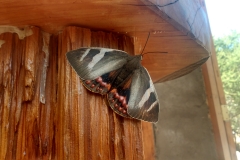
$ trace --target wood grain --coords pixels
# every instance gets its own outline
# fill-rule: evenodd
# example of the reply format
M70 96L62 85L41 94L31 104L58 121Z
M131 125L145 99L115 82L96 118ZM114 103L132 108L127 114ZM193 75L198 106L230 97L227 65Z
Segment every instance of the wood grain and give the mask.
M43 50L43 34L39 28L33 27L33 34L19 41L17 34L5 33L0 35L0 39L6 40L0 49L0 119L0 159L135 159L139 160L144 159L144 150L142 122L137 120L123 118L115 114L106 104L104 97L90 92L83 87L77 75L66 61L66 52L84 46L94 46L115 48L125 50L133 53L134 49L133 41L129 37L117 34L109 33L76 27L67 27L63 32L58 35L52 35L49 44L49 57L45 81L41 77L43 76L44 64L48 56ZM39 93L45 82L45 103L41 103L40 99L44 97ZM153 132L147 129L143 132ZM148 146L154 144L150 142ZM151 127L151 123L147 124Z
M157 152L155 152L156 148L155 150L155 140L154 135L153 126L146 122L142 122L143 137L143 141L144 145L143 144L144 152L144 159L149 160L154 160L156 156Z
M36 2L25 0L18 1L14 0L9 1L3 0L0 6L0 25L11 25L21 27L27 25L34 26L38 26L44 31L49 33L56 34L63 31L66 26L72 25L90 28L96 31L104 31L118 33L127 35L134 39L130 40L134 43L134 52L127 52L131 54L140 54L142 51L147 39L148 33L152 33L150 37L144 52L157 52L157 54L145 54L143 60L143 64L148 70L154 82L156 82L165 77L177 71L195 63L209 56L209 53L206 48L198 39L204 37L205 42L209 42L209 30L208 21L204 19L206 16L206 11L197 12L197 17L194 22L196 28L187 29L182 26L174 19L166 15L163 11L158 9L155 5L147 0L102 0L88 1L84 0L80 1L70 0L62 0L60 1L54 0L50 2L45 0L40 0ZM182 1L173 5L172 11L179 13L173 18L180 18L180 22L186 24L189 20L192 24L192 17L196 14L194 9L188 6L195 6L200 4L196 1L186 2ZM107 38L103 40L112 41L111 37ZM103 42L105 47L110 47L107 43ZM192 31L197 32L195 37L193 36ZM189 7L185 10L182 5ZM168 3L168 1L161 1L161 3ZM163 56L161 52L167 52ZM185 74L184 72L180 76ZM100 42L104 39L98 41Z

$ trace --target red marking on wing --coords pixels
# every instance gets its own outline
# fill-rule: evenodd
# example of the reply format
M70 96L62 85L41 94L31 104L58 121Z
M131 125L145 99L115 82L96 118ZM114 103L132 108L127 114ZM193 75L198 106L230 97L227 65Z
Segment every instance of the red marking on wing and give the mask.
M118 94L117 89L113 89L108 95L108 99L110 107L117 113L125 117L130 117L127 113L127 109L128 107L126 103L126 97L122 96Z

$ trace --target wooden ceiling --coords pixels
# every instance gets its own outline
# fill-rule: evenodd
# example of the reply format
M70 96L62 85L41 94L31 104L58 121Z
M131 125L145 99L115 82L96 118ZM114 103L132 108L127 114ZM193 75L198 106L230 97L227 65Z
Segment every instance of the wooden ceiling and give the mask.
M135 44L135 54L140 54L146 42L149 31L151 34L144 52L158 52L145 54L142 63L148 70L154 82L161 81L162 78L169 79L183 75L195 68L194 63L200 64L209 56L209 52L203 47L201 42L197 38L195 39L189 31L174 20L170 18L151 3L145 0L93 0L95 1L83 0L79 1L75 0L54 0L50 1L46 0L33 1L25 0L2 0L0 3L0 25L8 25L22 27L27 25L40 27L43 31L48 32L53 34L57 34L63 30L66 26L72 25L89 28L96 30L115 32L133 37L133 40ZM203 28L199 34L209 32L208 28Z

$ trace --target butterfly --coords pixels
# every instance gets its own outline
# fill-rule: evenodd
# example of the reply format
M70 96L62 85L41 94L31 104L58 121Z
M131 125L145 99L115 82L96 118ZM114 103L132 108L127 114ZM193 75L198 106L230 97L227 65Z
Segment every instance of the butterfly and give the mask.
M76 50L72 50L66 54L67 59L80 78L81 82L86 88L92 92L101 94L102 95L106 95L109 106L118 114L124 117L137 119L155 123L158 121L159 107L160 107L158 97L155 90L153 83L147 70L141 65L142 55L138 55L132 56L123 51L119 50L106 48L88 47L84 47Z

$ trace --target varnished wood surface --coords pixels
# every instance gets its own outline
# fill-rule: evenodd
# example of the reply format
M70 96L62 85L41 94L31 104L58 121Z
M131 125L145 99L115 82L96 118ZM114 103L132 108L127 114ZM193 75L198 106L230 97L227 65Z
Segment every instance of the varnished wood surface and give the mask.
M47 39L45 34L43 34L39 28L32 28L33 34L19 41L17 34L7 33L1 34L0 38L5 40L5 44L0 48L0 142L0 159L134 159L138 160L145 159L145 152L148 156L153 152L153 136L150 123L143 125L141 121L121 117L115 114L105 103L104 97L87 91L82 85L77 75L67 62L65 56L67 51L78 48L82 46L94 46L118 48L132 53L134 48L130 37L114 34L101 32L97 32L86 29L75 27L68 27L63 32L56 36L51 36L49 43L49 60L45 49L43 51L44 45L43 38ZM143 137L143 132L148 132L150 141ZM46 70L46 78L43 77L45 68ZM47 61L47 68L43 67ZM112 39L108 42L106 39Z
M155 148L155 139L154 134L153 127L151 124L150 126L148 122L142 122L143 139L143 143L144 157L145 160L154 160L157 154L159 154Z
M126 0L120 1L116 0L110 1L105 0L87 1L64 0L58 1L59 0L47 1L43 0L37 1L31 1L23 0L19 1L13 0L12 1L4 0L0 2L0 25L12 25L21 27L26 25L37 26L46 32L51 33L56 35L63 31L66 26L72 25L90 28L96 30L101 30L128 35L128 36L133 37L134 49L135 54L140 54L147 39L148 34L150 31L151 35L144 52L158 52L154 53L145 54L143 60L143 64L148 70L154 82L158 81L167 76L199 61L209 56L208 52L201 44L198 38L209 32L209 28L202 28L197 34L198 37L193 37L190 31L186 30L177 22L164 14L154 5L144 6L148 4L148 0ZM199 18L201 15L199 22L196 19L197 26L202 26L205 20L203 14L197 14ZM180 7L175 11L179 11L179 16L184 16L184 10ZM183 71L179 76L185 74ZM169 77L167 78L170 79L175 76Z

